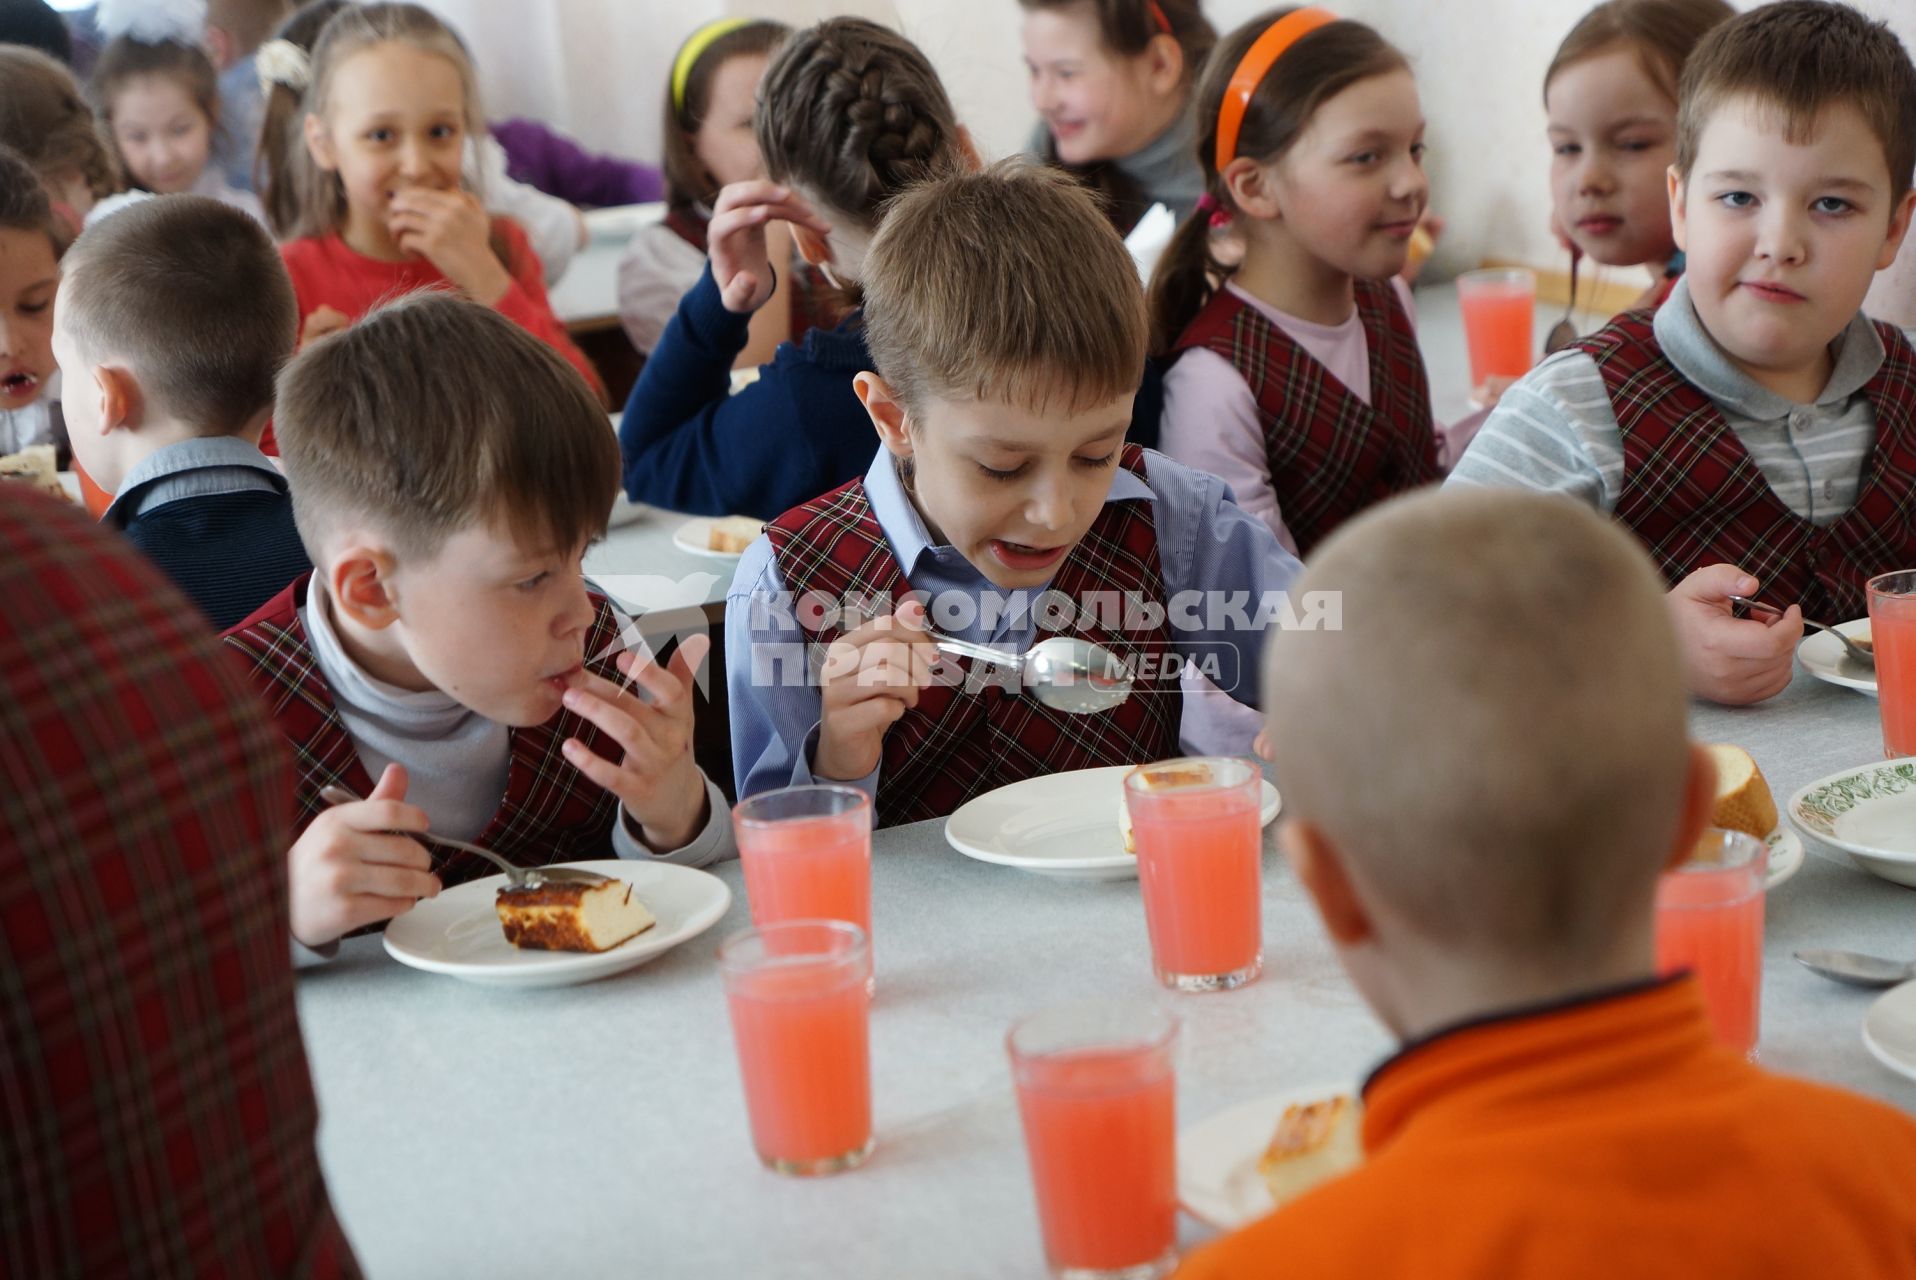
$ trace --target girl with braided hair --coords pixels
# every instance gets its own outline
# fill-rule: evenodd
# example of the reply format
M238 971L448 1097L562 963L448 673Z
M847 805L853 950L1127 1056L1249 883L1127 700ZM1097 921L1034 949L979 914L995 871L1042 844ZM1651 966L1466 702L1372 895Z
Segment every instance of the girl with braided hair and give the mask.
M765 230L772 220L788 222L801 255L856 302L861 262L887 202L909 186L955 169L977 168L978 156L930 62L907 38L862 18L834 18L795 34L781 48L762 80L754 127L767 178L729 184L718 193L707 229L708 265L663 331L628 401L621 429L625 490L632 499L696 514L740 513L769 518L863 474L872 459L872 431L852 387L853 375L872 367L856 304L835 329L810 329L799 344L783 343L752 384L728 397L732 365L748 341L751 316L770 299L776 282Z

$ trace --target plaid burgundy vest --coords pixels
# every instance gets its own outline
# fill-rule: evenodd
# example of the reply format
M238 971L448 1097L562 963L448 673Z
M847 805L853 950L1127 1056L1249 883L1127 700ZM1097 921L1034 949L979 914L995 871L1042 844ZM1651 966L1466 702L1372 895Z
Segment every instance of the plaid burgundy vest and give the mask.
M511 729L507 793L483 832L472 841L524 866L609 857L611 830L618 801L566 761L560 749L567 737L576 737L598 753L616 759L621 749L591 723L566 710L541 725ZM294 748L297 769L295 831L300 833L327 804L318 797L321 787L334 783L365 797L373 789L317 664L297 612L307 599L308 573L223 637L224 643L245 657L249 675L262 693L276 724ZM496 873L496 868L472 854L435 849L436 872L446 886ZM599 654L618 639L621 629L602 596L593 595L598 614L585 639L585 654ZM616 681L622 677L608 663L595 667L596 673Z
M1226 289L1220 289L1175 343L1174 352L1202 346L1227 359L1249 385L1257 406L1280 514L1303 556L1350 517L1398 493L1436 481L1440 477L1426 374L1414 331L1391 283L1356 280L1356 308L1368 345L1371 389L1368 406L1266 316Z
M1758 596L1778 605L1801 602L1806 617L1829 624L1866 614L1864 583L1874 575L1916 565L1916 354L1895 326L1876 324L1887 353L1883 364L1863 389L1875 412L1877 429L1854 506L1833 524L1820 528L1789 509L1774 493L1717 406L1670 363L1655 339L1650 311L1626 313L1577 345L1597 363L1622 435L1625 471L1614 514L1637 534L1672 585L1698 568L1721 562L1736 563L1761 582Z
M949 815L969 799L1006 784L1049 773L1150 761L1177 756L1181 697L1168 623L1160 617L1154 627L1113 629L1109 611L1084 606L1091 593L1114 593L1117 599L1165 604L1163 578L1150 499L1107 502L1089 531L1064 559L1048 590L1068 597L1080 613L1069 628L1144 671L1170 672L1162 682L1141 681L1137 692L1117 709L1094 715L1072 715L1045 708L1034 698L990 682L968 689L970 659L943 659L962 678L933 684L885 736L876 797L877 825L889 826ZM877 606L865 616L879 616L911 590L875 517L861 478L788 512L767 527L782 582L795 601L815 592L834 603L864 598ZM798 622L818 654L847 630L843 618L807 619L802 608ZM1127 444L1120 465L1143 478L1143 449Z

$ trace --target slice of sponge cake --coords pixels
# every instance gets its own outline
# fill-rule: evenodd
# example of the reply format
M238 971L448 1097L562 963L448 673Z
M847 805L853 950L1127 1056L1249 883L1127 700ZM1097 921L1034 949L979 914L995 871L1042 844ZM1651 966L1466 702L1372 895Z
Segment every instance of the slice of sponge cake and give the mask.
M1716 799L1712 815L1712 826L1744 832L1762 841L1776 828L1779 820L1778 808L1767 783L1753 758L1741 747L1723 744L1710 744L1706 747L1716 767Z

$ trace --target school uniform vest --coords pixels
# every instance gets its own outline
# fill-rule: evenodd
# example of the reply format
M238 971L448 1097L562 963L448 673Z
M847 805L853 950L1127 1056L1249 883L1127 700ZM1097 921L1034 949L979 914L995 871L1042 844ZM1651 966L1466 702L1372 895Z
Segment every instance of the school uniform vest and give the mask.
M1887 354L1880 368L1862 390L1876 413L1876 434L1853 507L1833 524L1820 528L1791 510L1773 491L1718 407L1667 359L1654 335L1650 311L1626 313L1577 345L1598 367L1622 436L1625 470L1614 514L1637 534L1672 585L1702 566L1735 563L1760 581L1758 596L1781 605L1800 601L1806 617L1829 624L1866 614L1865 584L1871 576L1916 565L1916 353L1895 326L1876 324Z
M564 710L541 725L510 729L507 789L498 810L473 842L525 867L608 856L618 800L567 762L559 748L568 737L577 738L598 754L617 759L623 750L588 720ZM294 749L296 764L296 834L328 805L318 794L324 785L340 785L363 797L369 795L375 782L366 774L317 663L297 611L306 601L310 575L305 575L223 637L224 643L241 655L275 722ZM496 873L496 866L472 854L434 849L435 870L446 886ZM584 641L588 659L619 639L621 629L603 597L593 595L597 615ZM616 680L620 677L606 665L597 673Z
M1371 388L1368 406L1263 313L1221 288L1177 340L1173 353L1200 346L1226 358L1248 384L1256 403L1279 511L1302 556L1349 518L1398 493L1436 481L1440 477L1426 375L1414 331L1393 286L1387 282L1355 281L1356 310L1368 345Z
M948 815L973 797L1021 779L1070 770L1145 762L1177 756L1181 701L1168 621L1160 616L1153 627L1133 627L1090 605L1093 593L1112 593L1121 601L1165 605L1162 571L1150 498L1107 502L1090 529L1063 560L1048 589L1070 599L1077 613L1068 630L1104 647L1143 674L1169 675L1139 683L1131 698L1115 709L1094 715L1073 715L1046 708L1028 693L993 682L969 689L971 660L945 658L963 678L929 686L885 735L876 795L877 825L888 826ZM911 590L873 513L861 478L788 512L766 528L782 580L794 600L868 600L880 614ZM799 610L798 623L819 654L858 620ZM1120 465L1143 477L1143 450L1126 445ZM1042 639L1044 610L1037 608Z

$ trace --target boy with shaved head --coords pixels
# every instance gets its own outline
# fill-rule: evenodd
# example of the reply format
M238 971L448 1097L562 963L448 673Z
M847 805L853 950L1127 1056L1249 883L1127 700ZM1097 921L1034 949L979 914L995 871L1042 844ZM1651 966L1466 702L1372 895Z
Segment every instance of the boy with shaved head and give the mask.
M1191 1259L1183 1274L1201 1280L1276 1275L1323 1277L1914 1276L1916 1265L1916 1122L1884 1105L1763 1071L1713 1042L1695 978L1655 976L1653 902L1658 873L1693 847L1713 802L1712 764L1687 738L1684 672L1657 570L1625 531L1560 497L1483 490L1418 496L1375 509L1324 543L1297 589L1342 593L1341 630L1285 631L1269 644L1265 704L1287 807L1281 842L1355 985L1405 1046L1365 1082L1364 1165ZM1420 745L1377 771L1377 753L1403 741ZM1405 619L1439 619L1406 644Z

